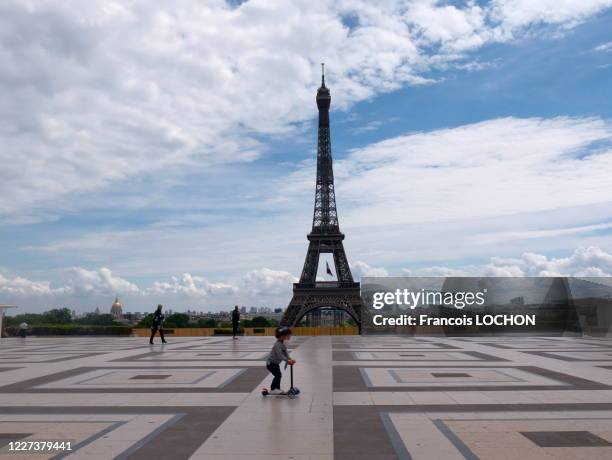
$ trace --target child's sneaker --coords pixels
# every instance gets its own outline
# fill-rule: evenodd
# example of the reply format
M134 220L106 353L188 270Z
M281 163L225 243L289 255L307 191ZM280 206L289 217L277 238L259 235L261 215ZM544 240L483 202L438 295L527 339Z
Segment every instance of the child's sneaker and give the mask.
M275 390L271 390L270 393L272 395L278 395L283 394L283 391L279 389L273 389Z

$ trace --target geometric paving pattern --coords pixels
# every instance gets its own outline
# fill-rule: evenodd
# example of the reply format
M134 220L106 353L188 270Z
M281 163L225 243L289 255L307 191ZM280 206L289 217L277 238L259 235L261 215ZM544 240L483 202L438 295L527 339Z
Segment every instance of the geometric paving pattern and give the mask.
M45 384L36 386L35 388L59 388L68 390L84 388L107 389L137 388L142 389L155 389L161 387L178 389L187 388L221 388L239 376L245 369L222 368L218 369L179 369L165 368L164 370L114 369L116 370L102 369L90 371L76 376L58 380Z
M216 337L169 338L170 344L149 346L146 339L91 337L49 338L28 337L27 339L1 339L0 348L0 459L43 458L160 458L160 452L166 458L189 458L246 398L251 392L260 388L268 373L262 361L273 343L270 338L242 338L238 341ZM9 442L50 441L67 441L71 442L71 451L37 452L9 452ZM289 346L294 348L305 340L297 337Z
M599 348L594 350L592 349L577 351L573 350L567 351L526 351L526 353L533 354L537 356L542 356L565 361L576 361L580 362L589 361L606 361L612 363L612 348L603 349Z
M98 414L79 415L75 414L50 416L46 414L35 414L21 415L3 415L0 424L0 432L16 431L23 434L18 437L20 441L60 440L70 443L70 451L58 448L47 452L38 452L34 454L30 454L31 458L57 458L63 454L68 458L77 458L76 453L81 457L88 455L94 457L103 452L106 458L112 458L123 455L127 455L144 443L158 431L168 428L182 417L182 414L120 415ZM8 442L5 441L0 458L29 458L14 451L10 452Z
M383 414L383 422L388 435L394 442L401 458L499 458L520 459L543 458L592 459L610 458L612 451L612 412L585 413L578 416L552 412L535 412L511 414L501 413L470 414L460 413L435 413L425 417L421 414L392 412Z
M410 459L557 459L595 459L612 458L612 366L604 366L612 357L612 339L600 338L596 341L589 338L549 337L399 338L408 347L425 340L429 348L413 353L432 358L398 362L396 353L378 352L386 337L335 337L332 342L335 357L346 359L334 362L333 373L334 401L334 455L340 459L391 458ZM496 364L494 359L471 360L460 357L460 353L492 355L502 362ZM431 352L431 344L435 341L461 350ZM435 358L435 353L457 353L455 364Z
M387 368L377 367L375 368L360 368L362 376L368 387L392 387L405 388L426 386L430 388L442 388L459 385L465 388L474 387L483 387L504 385L515 387L542 385L554 385L563 386L567 384L514 367L496 367L476 368L456 367L438 368L434 367L424 368Z
M4 339L0 342L0 458L175 459L374 459L599 459L612 458L612 339L599 337L476 337L340 336L332 337L293 337L289 344L292 357L296 359L295 382L302 391L297 399L261 398L260 389L271 382L263 361L274 340L270 337L242 337L237 341L224 337L169 337L170 344L149 346L147 338L87 337ZM71 441L71 451L21 454L7 452L10 441ZM284 376L282 386L289 386Z

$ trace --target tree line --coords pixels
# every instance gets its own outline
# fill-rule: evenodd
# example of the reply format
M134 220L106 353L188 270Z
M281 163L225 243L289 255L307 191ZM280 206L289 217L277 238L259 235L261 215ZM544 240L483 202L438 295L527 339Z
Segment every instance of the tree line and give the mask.
M189 327L210 328L231 328L231 321L218 321L212 318L206 319L200 319L196 321L190 321L189 315L182 313L174 313L166 316L163 325L167 328L185 328ZM257 316L250 320L240 320L240 326L248 328L253 327L274 327L278 326L278 321L261 316ZM147 315L138 323L136 327L151 327L153 319L153 313Z
M33 313L26 313L13 316L6 316L5 320L7 327L15 327L24 322L31 326L41 325L108 326L122 326L122 323L115 320L111 314L88 313L78 318L73 318L70 309L66 308L55 308L39 314ZM213 328L226 328L231 327L231 322L216 321L215 319L200 319L196 321L191 321L188 315L184 313L173 313L165 317L164 323L164 327L169 328L185 328L190 327ZM257 316L250 320L241 320L241 327L274 327L278 325L277 321L260 316ZM145 316L136 326L150 328L153 320L153 315L152 313Z

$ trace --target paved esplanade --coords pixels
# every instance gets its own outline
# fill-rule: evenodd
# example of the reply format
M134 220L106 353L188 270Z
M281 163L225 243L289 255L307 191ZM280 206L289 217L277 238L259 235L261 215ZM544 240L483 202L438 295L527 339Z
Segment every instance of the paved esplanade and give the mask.
M260 389L271 381L262 361L275 339L268 337L247 337L236 341L221 337L170 338L170 345L149 347L144 338L50 338L4 339L0 344L0 459L51 458L59 452L29 455L7 454L9 440L71 440L73 449L66 458L271 459L385 459L538 458L595 459L612 458L612 338L507 338L369 337L345 336L341 337L293 337L291 353L297 361L295 379L302 392L298 399L262 398ZM282 387L288 387L288 373Z

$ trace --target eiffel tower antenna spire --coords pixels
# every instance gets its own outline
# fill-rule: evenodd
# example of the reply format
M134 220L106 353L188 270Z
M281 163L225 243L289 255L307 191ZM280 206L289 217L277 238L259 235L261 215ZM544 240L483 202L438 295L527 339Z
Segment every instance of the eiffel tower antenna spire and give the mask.
M325 81L324 68L325 63L323 62L321 63L322 73L322 86L324 89L325 85Z

